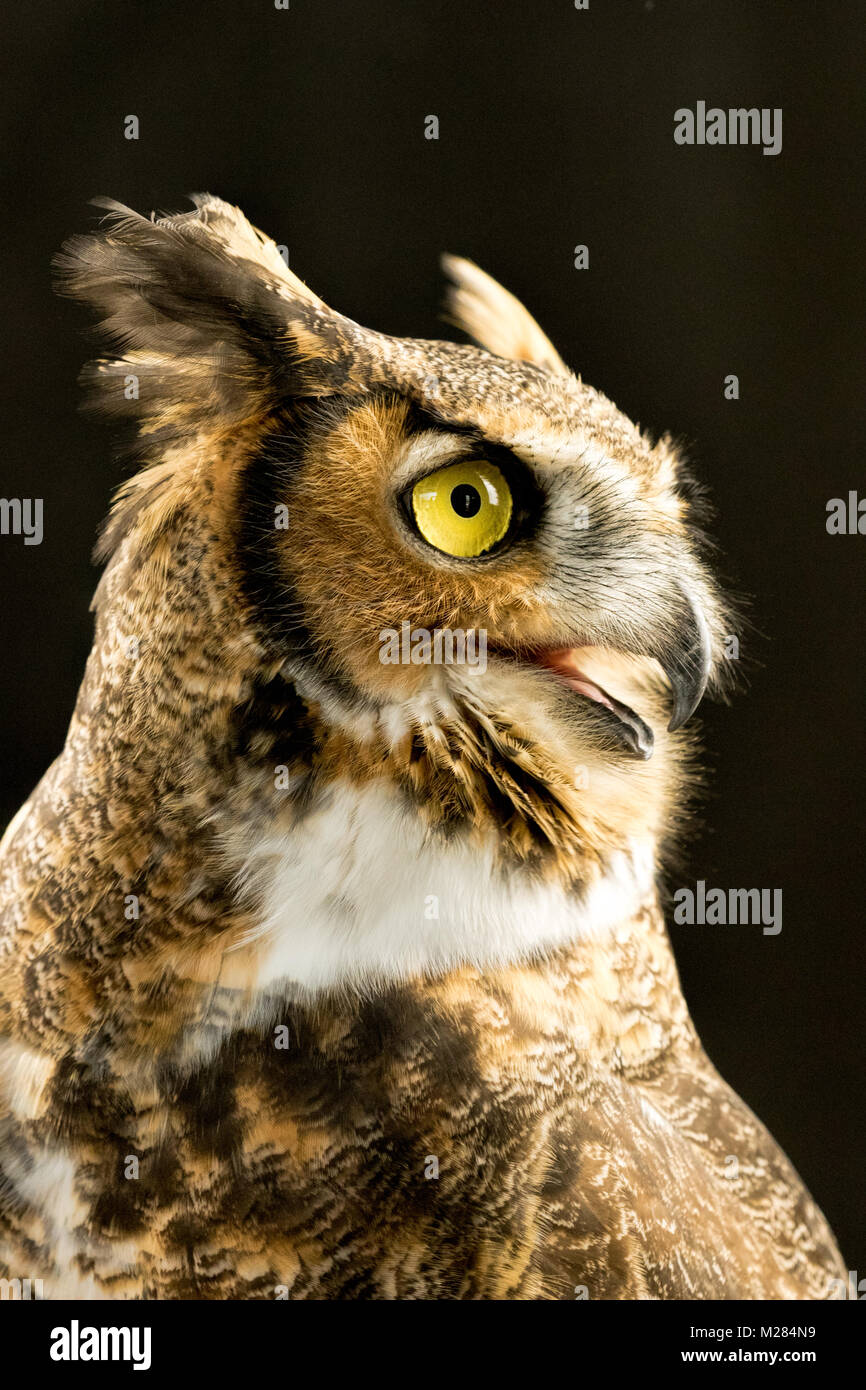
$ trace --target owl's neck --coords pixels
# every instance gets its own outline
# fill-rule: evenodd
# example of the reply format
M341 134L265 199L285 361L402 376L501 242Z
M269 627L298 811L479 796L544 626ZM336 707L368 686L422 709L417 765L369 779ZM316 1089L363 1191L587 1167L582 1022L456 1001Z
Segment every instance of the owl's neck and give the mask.
M484 970L523 963L572 942L611 940L618 927L654 900L654 866L651 845L636 843L587 868L586 880L576 884L502 858L495 830L445 837L434 831L387 780L359 785L342 776L319 787L314 805L300 819L278 816L258 839L225 837L225 849L257 911L251 933L226 953L221 982L237 981L267 995L286 982L304 998L335 990L365 994L420 976L439 976L466 966Z
M435 834L387 782L359 784L340 776L310 788L305 809L284 801L282 812L250 805L212 806L205 825L196 824L191 808L178 805L166 816L144 796L124 808L114 799L111 813L126 832L119 841L117 824L92 834L97 807L88 800L75 760L73 739L9 845L10 858L20 873L20 903L35 887L26 874L48 868L39 844L58 798L73 808L67 816L55 874L33 902L41 917L39 994L10 977L8 1001L24 1007L22 1041L84 1058L107 1041L105 1020L111 1018L112 1048L150 1064L162 1057L197 1069L233 1035L278 1022L285 1009L339 1014L341 998L350 1013L358 1001L405 992L438 996L451 978L524 980L530 994L540 988L558 957L587 987L561 1003L581 1028L582 1011L609 1007L610 962L617 960L617 995L636 996L665 935L657 904L651 846L638 844L610 855L583 883L571 884L501 859L495 837ZM66 908L50 928L44 911L71 861L82 871L62 887ZM605 1035L630 1026L630 1003L619 1022L611 1015ZM70 936L67 908L89 928Z

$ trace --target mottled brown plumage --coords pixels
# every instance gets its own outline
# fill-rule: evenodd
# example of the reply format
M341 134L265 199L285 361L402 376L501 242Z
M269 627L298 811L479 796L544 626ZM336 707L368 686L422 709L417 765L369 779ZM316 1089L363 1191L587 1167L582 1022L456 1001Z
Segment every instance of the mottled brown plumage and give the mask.
M685 816L693 749L678 725L707 682L719 686L724 605L706 568L674 446L648 441L613 405L572 376L525 309L474 267L453 260L452 316L490 349L389 339L335 315L287 270L273 245L218 199L197 198L195 213L151 222L120 209L96 236L72 241L62 262L65 288L95 305L122 357L87 374L105 408L138 416L148 465L123 487L105 534L94 645L64 751L5 834L0 866L0 1274L43 1279L45 1298L824 1298L844 1272L830 1232L782 1153L704 1057L684 1004L657 899L654 869ZM468 450L501 461L525 512L504 546L469 562L431 551L401 504L407 483ZM381 662L380 633L407 621L414 628L484 628L491 657L486 671ZM579 652L582 687L612 692L624 716L555 675L545 652ZM655 751L633 746L642 724Z

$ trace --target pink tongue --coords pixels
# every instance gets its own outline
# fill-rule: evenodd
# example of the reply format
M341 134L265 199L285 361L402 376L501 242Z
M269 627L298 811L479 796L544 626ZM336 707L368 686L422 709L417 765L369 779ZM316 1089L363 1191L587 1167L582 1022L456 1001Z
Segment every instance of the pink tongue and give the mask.
M588 698L613 710L613 706L610 699L603 690L581 673L576 664L577 654L574 649L563 648L544 652L542 658L543 663L566 679L571 688Z
M597 686L591 682L581 677L566 676L568 684L577 692L613 710L612 703L605 693Z

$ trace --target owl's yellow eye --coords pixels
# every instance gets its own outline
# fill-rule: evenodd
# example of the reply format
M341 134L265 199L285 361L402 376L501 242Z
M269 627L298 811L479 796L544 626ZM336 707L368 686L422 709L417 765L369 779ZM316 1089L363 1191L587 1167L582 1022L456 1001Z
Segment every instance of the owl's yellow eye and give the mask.
M482 459L456 463L442 468L417 481L412 490L412 508L418 529L429 544L449 555L462 558L478 557L491 549L505 536L511 521L513 506L511 491L500 469L488 461Z

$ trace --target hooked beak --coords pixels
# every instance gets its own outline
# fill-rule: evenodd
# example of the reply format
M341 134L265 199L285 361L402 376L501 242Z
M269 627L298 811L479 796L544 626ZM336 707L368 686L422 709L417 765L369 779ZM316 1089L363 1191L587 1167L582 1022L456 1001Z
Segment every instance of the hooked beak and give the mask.
M686 609L675 638L666 651L657 656L671 686L673 695L673 707L668 729L672 732L682 727L695 711L705 692L712 664L712 650L710 633L705 617L698 603L680 586L686 605Z
M499 650L501 657L547 670L580 697L594 705L608 732L623 749L641 761L653 756L653 731L639 714L615 697L596 680L586 659L593 651L592 645L570 646L564 645L518 652ZM615 648L627 654L651 655L659 662L672 687L673 706L668 729L673 732L680 728L694 712L706 689L712 664L710 631L702 610L682 586L677 585L683 604L678 614L673 636L661 650L646 648Z

